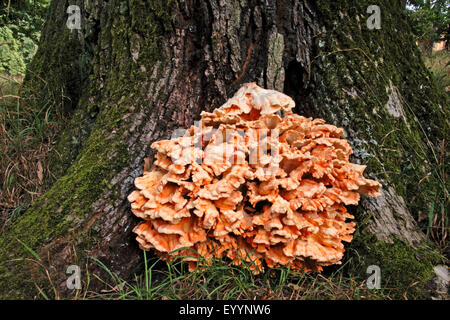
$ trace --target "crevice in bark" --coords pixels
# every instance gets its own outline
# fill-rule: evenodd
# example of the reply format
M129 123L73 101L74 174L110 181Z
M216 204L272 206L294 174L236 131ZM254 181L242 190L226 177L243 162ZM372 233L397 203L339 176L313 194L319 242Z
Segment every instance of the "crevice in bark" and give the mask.
M307 97L310 95L310 89L308 88L306 83L307 79L307 72L299 62L293 60L288 64L284 86L284 93L290 96L294 99L296 105L295 110L296 113L303 115L307 117L315 117L314 110L310 106L310 102Z

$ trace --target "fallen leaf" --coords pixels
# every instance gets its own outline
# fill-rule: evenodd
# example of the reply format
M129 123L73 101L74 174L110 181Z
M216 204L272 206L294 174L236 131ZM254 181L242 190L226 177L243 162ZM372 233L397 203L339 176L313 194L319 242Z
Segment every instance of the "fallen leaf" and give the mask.
M43 169L41 161L39 160L37 164L37 174L39 181L40 184L42 184L43 180Z

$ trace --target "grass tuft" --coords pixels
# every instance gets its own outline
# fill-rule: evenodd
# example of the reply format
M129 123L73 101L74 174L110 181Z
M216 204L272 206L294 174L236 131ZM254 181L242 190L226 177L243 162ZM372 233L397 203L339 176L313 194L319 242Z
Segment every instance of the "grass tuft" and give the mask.
M45 182L51 175L51 171L46 161L47 157L53 152L57 133L61 130L63 121L55 103L50 100L42 105L36 105L31 93L23 93L22 82L23 78L19 76L11 76L4 74L0 74L0 211L0 233L9 225L15 221L28 207L36 199L46 190Z
M108 279L102 279L96 275L93 275L109 288L98 292L91 292L87 289L83 297L87 299L118 300L176 300L180 299L197 300L230 300L277 299L281 300L316 299L390 299L389 295L382 289L378 290L371 290L367 288L365 281L358 281L353 278L347 278L339 269L330 275L325 276L317 273L306 273L302 271L294 271L289 268L274 268L258 275L253 274L250 263L241 260L241 266L236 266L224 260L212 259L207 267L197 267L193 272L189 272L186 263L182 262L182 257L177 257L174 261L165 262L155 257L148 258L144 251L144 270L131 281L126 281L108 269L106 265L97 259L92 258L97 264L108 275Z

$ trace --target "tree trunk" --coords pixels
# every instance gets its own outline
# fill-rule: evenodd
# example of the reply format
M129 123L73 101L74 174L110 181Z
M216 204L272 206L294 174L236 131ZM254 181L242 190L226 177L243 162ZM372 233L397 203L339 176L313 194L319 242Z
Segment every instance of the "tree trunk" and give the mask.
M222 104L244 83L255 81L261 86L285 92L295 99L297 114L322 118L345 129L354 151L353 161L368 165L366 175L383 183L383 197L376 199L364 199L355 211L359 229L351 246L363 256L357 271L365 275L367 263L378 264L383 272L393 266L403 268L402 257L411 256L427 242L416 222L417 218L428 210L427 195L420 190L432 190L437 183L432 172L439 163L442 141L448 131L448 103L432 81L411 35L401 1L382 0L372 1L228 0L147 1L143 0L80 1L54 0L51 5L38 52L31 65L24 86L38 91L39 99L58 97L62 108L71 116L68 126L60 135L57 147L59 156L49 160L58 179L49 185L49 190L22 216L0 236L0 298L31 298L37 296L36 284L48 294L71 296L75 292L66 288L66 268L73 264L82 266L82 276L96 269L89 257L99 258L112 271L127 279L138 270L143 257L131 232L137 221L130 211L127 195L132 191L134 178L143 174L144 159L155 153L149 147L152 141L168 138L174 129L188 127L198 120L202 110L210 111ZM68 5L80 5L82 30L69 30L66 26ZM369 29L367 7L374 4L381 8L381 29ZM432 262L422 258L412 270L420 270L420 281L429 279ZM46 275L26 258L34 258L23 244L38 254L56 290L52 290ZM393 247L405 250L387 257L373 250ZM100 284L91 283L90 290L100 290ZM407 286L416 275L412 274L403 285Z

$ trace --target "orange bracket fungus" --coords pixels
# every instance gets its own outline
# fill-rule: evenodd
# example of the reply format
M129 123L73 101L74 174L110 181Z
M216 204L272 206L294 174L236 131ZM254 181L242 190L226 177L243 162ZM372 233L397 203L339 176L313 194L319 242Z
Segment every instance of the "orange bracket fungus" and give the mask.
M355 223L348 221L354 217L347 212L345 205L357 205L361 194L379 196L380 183L363 177L364 166L348 162L352 150L344 135L343 129L326 123L321 119L306 118L293 113L294 101L286 95L276 91L260 88L254 83L247 83L226 103L211 113L202 112L200 121L173 139L154 142L151 147L158 151L152 169L135 179L136 190L129 195L132 212L144 220L134 228L140 247L145 250L154 249L163 260L170 260L180 255L192 271L199 263L208 263L214 258L227 258L237 265L247 261L254 272L259 273L266 267L289 265L294 269L321 271L323 266L339 264L345 251L342 241L351 242Z

